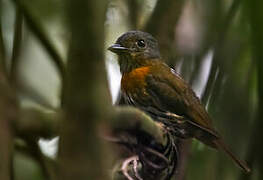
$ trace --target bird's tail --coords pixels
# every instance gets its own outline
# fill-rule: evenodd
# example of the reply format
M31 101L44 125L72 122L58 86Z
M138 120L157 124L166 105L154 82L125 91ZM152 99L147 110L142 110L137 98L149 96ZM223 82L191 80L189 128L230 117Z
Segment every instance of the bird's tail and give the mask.
M249 173L251 171L246 162L241 160L234 155L231 151L221 139L217 139L213 141L214 143L217 147L217 148L222 150L231 157L232 160L243 170L247 173Z

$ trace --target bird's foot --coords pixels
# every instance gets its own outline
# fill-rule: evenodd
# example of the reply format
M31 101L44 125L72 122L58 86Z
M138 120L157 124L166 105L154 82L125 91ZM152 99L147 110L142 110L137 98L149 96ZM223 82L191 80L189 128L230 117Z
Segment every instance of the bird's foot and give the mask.
M140 176L138 172L138 165L139 159L137 155L133 156L125 160L122 164L121 170L124 176L129 180L135 180L129 173L130 167L132 167L132 170L133 168L135 178L137 178L139 180L143 180Z

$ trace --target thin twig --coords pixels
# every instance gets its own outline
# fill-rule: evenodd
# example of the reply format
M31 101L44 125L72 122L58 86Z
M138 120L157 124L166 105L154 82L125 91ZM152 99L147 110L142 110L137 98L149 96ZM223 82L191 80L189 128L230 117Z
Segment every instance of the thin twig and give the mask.
M3 36L2 25L1 18L0 20L0 67L2 68L1 70L5 75L6 73L6 52Z
M3 35L2 28L0 28L0 59L1 67L5 67L6 66L5 63L6 53L5 50L6 52L4 44ZM1 21L0 23L1 25Z
M15 116L17 112L16 111L16 103L15 103L13 94L9 86L7 79L6 52L3 36L1 18L0 21L0 91L1 89L0 98L0 105L1 109L0 116L0 179L10 180L14 180L13 167L13 130L11 126L12 120L10 113L12 113L14 117ZM0 5L0 9L2 8Z
M53 61L57 68L58 72L59 72L63 82L64 80L65 70L65 66L63 62L63 60L54 46L51 40L48 36L41 24L38 22L30 11L28 7L20 0L13 0L17 7L20 9L24 16L25 20L27 24L31 30L40 41L51 57L52 57Z
M31 139L27 137L28 138L23 138L27 143L24 145L17 143L14 144L15 149L35 159L39 164L40 165L43 172L43 176L48 180L55 180L56 174L54 167L55 163L55 161L43 155L38 145L36 140Z
M51 178L51 176L49 172L43 157L41 150L40 150L36 140L27 140L28 146L30 147L32 156L38 161L42 171L43 171L44 178L50 180Z
M22 27L23 17L21 12L19 8L16 8L16 12L15 29L14 33L13 48L11 60L10 72L9 75L11 83L15 86L16 86L17 76L18 67L19 61L19 56L21 47L22 31Z
M13 133L11 125L12 121L16 116L17 112L16 103L15 99L6 77L7 73L6 68L6 52L4 44L2 28L1 27L2 23L0 19L0 93L0 147L0 179L2 179L9 180L13 178L12 163L13 141Z

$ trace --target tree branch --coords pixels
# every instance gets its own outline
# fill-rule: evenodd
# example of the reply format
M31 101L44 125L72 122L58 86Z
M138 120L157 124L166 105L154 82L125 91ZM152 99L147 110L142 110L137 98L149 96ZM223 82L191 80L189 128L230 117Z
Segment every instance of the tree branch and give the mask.
M38 162L43 172L44 178L49 180L53 180L57 179L57 173L56 168L57 170L57 164L54 160L47 157L43 155L37 143L37 141L30 139L25 139L26 143L22 143L18 141L15 141L14 146L15 150L16 150L31 157Z
M116 111L115 114L112 119L111 123L111 127L110 129L114 132L126 131L135 130L144 132L150 135L154 138L156 142L162 144L166 143L164 141L163 131L161 127L157 125L157 123L153 121L150 117L141 111L139 109L127 106L128 107L116 107Z
M60 120L62 115L58 112L45 112L39 109L33 108L23 108L25 109L21 109L19 115L20 115L15 122L14 125L15 130L17 135L23 137L30 137L35 139L44 138L52 138L58 135L58 132L60 128L61 124Z
M152 15L151 16L146 25L144 29L145 31L150 33L157 38L160 46L160 50L162 55L167 62L167 63L171 65L171 64L174 65L174 63L171 59L171 56L174 55L174 48L173 44L174 40L175 28L182 11L184 3L184 1L182 0L158 0L157 3Z
M174 172L173 171L177 164L178 157L177 150L177 146L174 146L175 137L172 137L166 129L158 123L153 120L147 115L141 111L136 108L127 106L128 107L120 107L116 109L115 116L113 116L111 126L111 131L110 135L105 135L109 141L119 145L119 151L120 156L121 160L113 171L113 175L114 179L127 179L127 177L140 177L143 179L164 179L172 176ZM123 150L120 148L123 147Z
M63 108L65 112L65 118L63 122L59 149L59 178L65 180L80 179L78 180L95 179L108 179L107 169L110 156L108 151L106 151L107 147L103 143L102 139L98 135L98 127L105 127L107 123L107 119L111 116L109 111L112 107L110 99L110 95L108 90L107 83L104 59L104 23L107 0L67 0L67 14L69 21L69 28L72 35L69 50L66 80L63 89Z
M13 143L13 132L12 125L13 121L17 118L17 104L16 99L13 92L8 83L6 77L2 71L0 71L0 179L8 180L12 177L11 173L12 171L11 167L12 163ZM1 66L0 69L2 70Z

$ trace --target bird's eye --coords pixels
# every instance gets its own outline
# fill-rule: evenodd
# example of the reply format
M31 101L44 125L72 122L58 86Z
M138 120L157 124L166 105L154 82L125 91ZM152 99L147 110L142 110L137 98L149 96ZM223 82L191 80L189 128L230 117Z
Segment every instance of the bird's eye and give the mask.
M137 45L142 48L145 47L145 41L141 39L142 40L138 40L137 43Z

